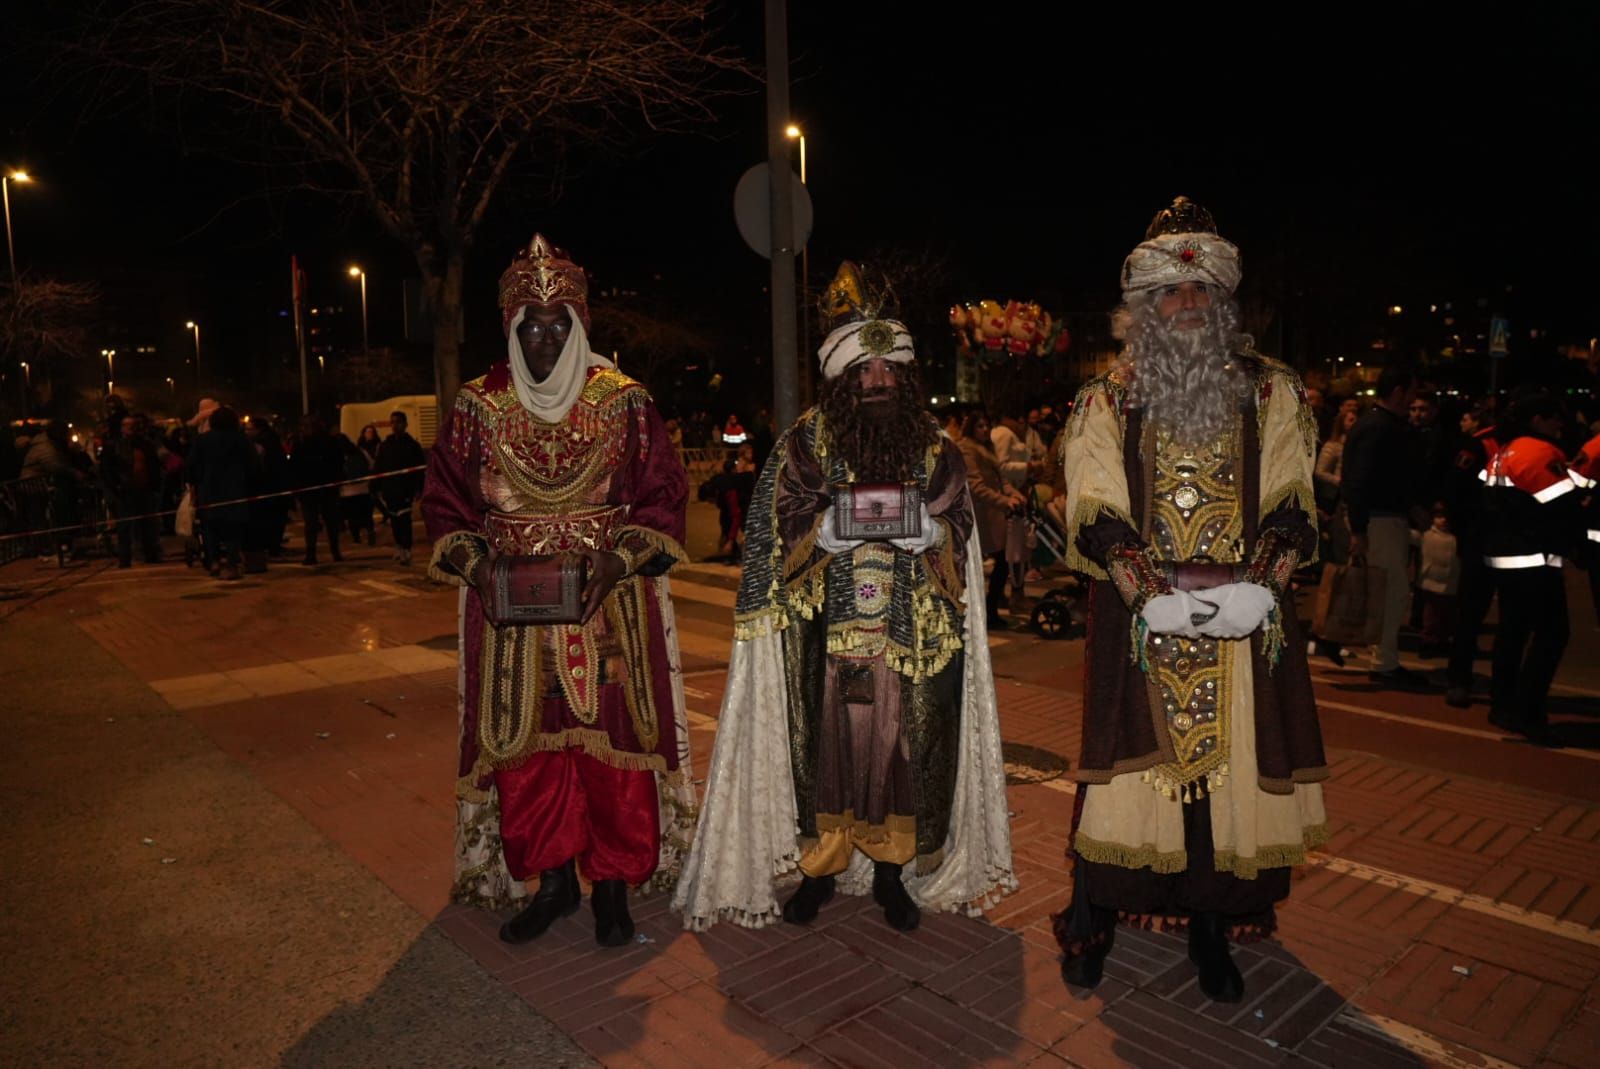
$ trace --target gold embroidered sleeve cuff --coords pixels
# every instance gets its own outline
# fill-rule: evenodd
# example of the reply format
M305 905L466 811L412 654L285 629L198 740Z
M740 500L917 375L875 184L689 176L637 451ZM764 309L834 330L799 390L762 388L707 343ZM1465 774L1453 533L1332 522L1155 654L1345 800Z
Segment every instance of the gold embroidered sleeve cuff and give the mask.
M623 559L627 574L653 577L662 575L675 565L688 560L688 554L677 541L659 531L639 526L628 526L616 530L611 550Z
M1115 547L1106 554L1105 567L1108 576L1130 611L1137 616L1150 599L1173 592L1164 570L1150 547L1130 542Z
M429 577L437 581L459 586L470 585L472 576L478 565L488 558L488 543L482 535L467 531L457 531L444 536L435 543L428 571Z

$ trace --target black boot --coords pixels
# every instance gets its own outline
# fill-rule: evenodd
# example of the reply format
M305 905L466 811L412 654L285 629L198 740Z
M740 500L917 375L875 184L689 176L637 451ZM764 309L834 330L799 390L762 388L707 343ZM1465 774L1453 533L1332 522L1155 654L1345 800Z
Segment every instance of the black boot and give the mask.
M513 944L524 944L542 935L558 917L569 915L577 910L581 902L581 889L577 879L574 859L560 867L541 871L539 889L528 906L500 928L499 936L503 941Z
M816 917L822 905L832 898L835 890L835 878L831 876L817 877L803 876L800 886L782 907L782 915L785 922L801 925L810 924Z
M1235 1003L1241 1001L1244 991L1243 977L1231 958L1224 924L1221 915L1216 913L1196 913L1191 918L1189 936L1189 958L1197 966L1199 985L1202 991L1212 1002Z
M1107 931L1105 941L1089 945L1079 955L1063 960L1061 967L1062 977L1066 984L1072 987L1091 989L1097 986L1103 978L1105 962L1113 945L1115 928Z
M630 916L627 903L628 889L627 882L618 878L593 881L591 896L591 903L595 921L595 936L597 944L607 947L616 947L625 945L634 939L635 925Z
M875 862L874 870L873 891L874 901L883 908L886 921L894 929L905 932L914 930L920 924L920 910L905 889L901 876L902 865L885 862Z

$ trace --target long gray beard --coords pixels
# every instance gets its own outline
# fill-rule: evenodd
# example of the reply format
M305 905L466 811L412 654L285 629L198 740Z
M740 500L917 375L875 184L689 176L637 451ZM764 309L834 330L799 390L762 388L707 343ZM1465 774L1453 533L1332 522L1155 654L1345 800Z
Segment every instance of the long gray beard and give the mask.
M1239 332L1240 317L1236 302L1218 299L1204 310L1205 325L1189 329L1175 329L1173 322L1160 316L1153 296L1142 294L1128 299L1125 354L1134 370L1130 401L1144 410L1147 421L1158 430L1187 445L1206 445L1216 442L1233 430L1250 381L1233 354L1251 344L1250 339Z

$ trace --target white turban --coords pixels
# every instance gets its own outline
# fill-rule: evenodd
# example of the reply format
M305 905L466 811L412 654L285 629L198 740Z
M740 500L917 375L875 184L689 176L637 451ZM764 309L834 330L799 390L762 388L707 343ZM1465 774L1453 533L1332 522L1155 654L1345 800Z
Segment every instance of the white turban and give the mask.
M909 363L915 359L912 337L906 327L898 321L885 318L845 324L831 332L818 350L819 363L824 379L833 380L852 365L864 359L881 358L894 363Z
M1214 233L1195 232L1159 235L1142 242L1126 259L1121 273L1124 297L1159 287L1190 282L1203 282L1233 294L1241 278L1240 256L1237 247Z

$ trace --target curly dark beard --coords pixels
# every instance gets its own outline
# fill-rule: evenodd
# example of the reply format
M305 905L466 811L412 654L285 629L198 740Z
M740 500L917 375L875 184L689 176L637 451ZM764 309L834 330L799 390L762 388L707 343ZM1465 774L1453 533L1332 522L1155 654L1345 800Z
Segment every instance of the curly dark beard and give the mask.
M876 407L864 405L857 375L848 372L822 384L819 401L830 448L837 451L860 482L904 482L913 480L927 449L936 442L939 430L921 404L923 386L913 364L897 365L897 380L892 403Z

